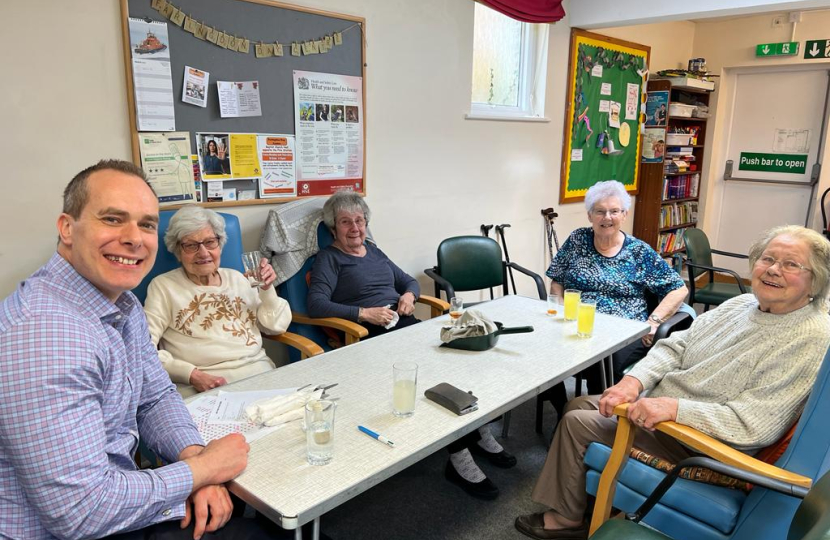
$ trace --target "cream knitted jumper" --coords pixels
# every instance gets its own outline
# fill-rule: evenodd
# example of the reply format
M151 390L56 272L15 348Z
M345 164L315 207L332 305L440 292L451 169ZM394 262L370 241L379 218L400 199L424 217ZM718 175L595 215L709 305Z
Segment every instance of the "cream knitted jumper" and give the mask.
M694 428L742 451L750 452L769 445L779 439L801 414L821 363L830 343L830 315L819 310L821 303L813 303L783 316L759 311L757 299L750 293L729 300L712 311L700 315L688 330L675 333L657 343L649 354L630 371L629 375L639 380L652 397L669 397L678 399L677 422Z
M277 296L274 287L264 290L252 288L242 273L232 269L220 268L219 272L222 282L221 286L199 286L190 281L182 269L179 268L153 278L149 286L144 308L152 340L159 348L159 358L172 381L180 385L188 385L191 373L195 367L216 376L223 376L230 382L275 368L263 349L260 329L269 334L284 333L291 321L290 308L285 300Z

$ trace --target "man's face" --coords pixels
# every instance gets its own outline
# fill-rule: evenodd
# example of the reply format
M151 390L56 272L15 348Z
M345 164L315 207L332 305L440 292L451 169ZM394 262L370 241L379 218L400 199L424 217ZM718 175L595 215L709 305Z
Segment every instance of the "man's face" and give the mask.
M152 191L141 178L115 170L103 170L93 173L87 180L88 200L78 219L62 213L58 220L58 226L61 242L58 251L75 269L114 302L124 292L136 287L153 266L157 251L158 202Z

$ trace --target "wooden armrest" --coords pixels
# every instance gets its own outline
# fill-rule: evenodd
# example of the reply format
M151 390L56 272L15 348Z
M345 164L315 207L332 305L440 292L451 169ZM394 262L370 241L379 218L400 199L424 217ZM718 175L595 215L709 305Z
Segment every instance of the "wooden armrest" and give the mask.
M416 302L422 303L430 307L430 317L433 318L441 315L449 310L450 304L443 300L432 296L425 295L421 295Z
M807 488L813 484L811 479L756 459L733 448L691 427L671 421L666 421L656 425L657 430L666 434L699 452L724 463L770 478ZM619 416L627 415L628 404L621 404L614 409L614 413Z
M347 345L357 342L368 335L368 330L357 323L345 319L333 317L317 318L313 318L303 314L292 312L292 321L301 324L306 324L316 326L324 326L345 332Z
M300 351L302 360L303 359L325 353L323 349L313 341L301 335L290 332L276 335L262 334L263 338L282 343L292 347Z
M776 467L758 460L726 445L690 427L673 422L662 422L656 425L656 429L680 441L699 452L723 462L760 475L808 488L813 484L811 479ZM595 508L590 527L591 535L609 518L616 487L617 479L630 453L636 431L635 426L628 420L627 413L630 404L626 403L616 406L613 413L618 416L618 425L611 454L602 473L598 487Z

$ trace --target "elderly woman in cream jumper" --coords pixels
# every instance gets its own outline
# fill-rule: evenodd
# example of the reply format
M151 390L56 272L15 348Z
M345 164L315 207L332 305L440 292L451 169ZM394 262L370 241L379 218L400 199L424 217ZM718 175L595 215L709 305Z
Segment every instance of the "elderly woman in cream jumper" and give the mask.
M830 291L830 243L820 233L798 226L781 226L768 231L750 248L752 294L741 295L698 317L691 327L660 341L622 380L599 396L586 396L571 401L557 430L544 467L531 498L549 507L549 511L517 517L515 526L529 538L587 538L587 526L582 518L586 507L584 452L593 440L612 445L617 423L611 416L616 405L631 402L627 417L643 429L637 431L634 445L648 453L675 462L694 454L688 447L655 431L655 424L672 420L692 427L750 455L778 440L801 414L824 355L830 343L830 317L827 312L827 298Z
M226 241L224 219L216 212L196 206L186 206L178 211L171 219L164 238L165 246L181 263L181 267L156 277L150 283L145 303L145 311L152 340L158 346L161 362L180 392L184 397L267 371L276 367L263 350L260 329L270 334L284 333L291 321L290 308L285 300L277 296L273 283L277 276L265 258L260 264L262 286L253 289L246 277L236 270L220 267L221 250Z

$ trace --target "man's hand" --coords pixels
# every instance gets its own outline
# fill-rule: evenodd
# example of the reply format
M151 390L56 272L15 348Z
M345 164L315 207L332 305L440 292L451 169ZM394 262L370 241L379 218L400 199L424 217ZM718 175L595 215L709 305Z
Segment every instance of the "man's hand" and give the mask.
M361 308L361 320L379 326L386 326L392 319L395 312L386 307L374 307L370 308Z
M205 532L214 532L222 527L230 520L233 509L233 505L227 490L223 485L208 485L192 493L185 504L186 514L180 523L182 529L188 527L192 519L194 524L194 540L199 540Z
M628 408L628 419L638 426L649 431L654 431L656 424L665 421L675 421L677 418L678 400L674 398L663 397L659 398L642 398Z
M190 468L193 476L193 493L205 486L223 484L239 475L247 465L247 457L250 448L243 435L235 433L210 442L201 452L184 459Z
M199 393L227 384L226 378L211 375L198 369L194 369L191 373L190 378L190 383Z
M414 294L411 292L407 292L400 297L398 303L398 307L397 312L400 316L404 316L411 315L414 311L415 307L414 306L416 300Z
M606 417L611 417L616 406L622 403L631 403L635 401L643 390L642 384L636 378L629 376L625 376L620 382L604 391L599 403L599 412Z

